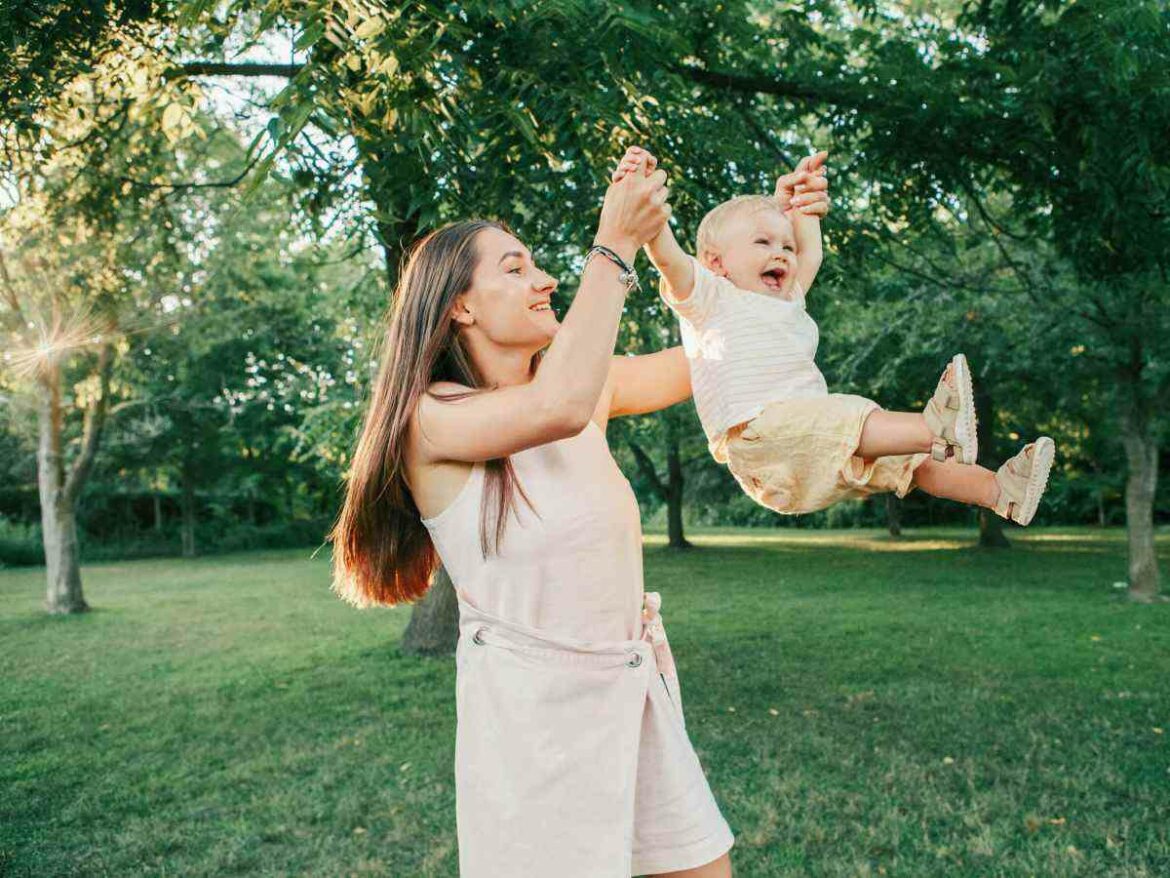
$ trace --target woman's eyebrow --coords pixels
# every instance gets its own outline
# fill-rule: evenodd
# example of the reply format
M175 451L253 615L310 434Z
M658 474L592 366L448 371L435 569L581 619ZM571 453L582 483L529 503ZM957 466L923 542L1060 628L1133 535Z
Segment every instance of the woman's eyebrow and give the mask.
M497 264L502 263L506 258L514 256L518 257L523 259L525 254L520 251L509 251L502 255Z

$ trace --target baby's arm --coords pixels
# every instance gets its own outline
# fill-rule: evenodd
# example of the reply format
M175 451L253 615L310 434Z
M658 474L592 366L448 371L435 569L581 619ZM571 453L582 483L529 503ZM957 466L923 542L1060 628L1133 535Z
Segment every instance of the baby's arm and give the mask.
M644 245L652 262L669 284L673 300L684 301L690 296L694 282L694 272L691 259L679 245L667 221L658 235Z
M785 214L792 223L797 249L797 281L807 295L823 261L823 254L820 218L828 212L827 182L824 164L828 152L820 151L801 160L793 171L778 178L774 195Z
M657 236L645 245L648 256L659 272L663 275L670 287L673 300L684 301L690 296L694 282L694 273L691 260L678 243L668 221ZM638 155L650 155L635 146L629 148L612 174L612 182L617 182L636 167L635 160ZM653 173L655 160L647 161L645 174Z
M806 213L794 206L788 214L793 226L797 252L797 267L796 278L805 294L809 291L823 261L823 251L820 219L818 215Z

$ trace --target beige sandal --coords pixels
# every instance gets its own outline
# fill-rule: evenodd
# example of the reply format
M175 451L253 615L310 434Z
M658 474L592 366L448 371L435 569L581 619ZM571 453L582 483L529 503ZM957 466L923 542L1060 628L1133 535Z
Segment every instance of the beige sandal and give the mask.
M1054 441L1050 438L1043 436L1028 445L1001 466L995 476L1000 492L994 511L999 515L1021 525L1028 525L1034 516L1040 499L1045 491L1055 451Z
M977 422L970 369L964 354L955 354L951 362L953 387L947 383L945 371L923 412L928 427L934 436L931 449L932 459L943 462L952 454L957 462L965 464L975 464L978 455Z

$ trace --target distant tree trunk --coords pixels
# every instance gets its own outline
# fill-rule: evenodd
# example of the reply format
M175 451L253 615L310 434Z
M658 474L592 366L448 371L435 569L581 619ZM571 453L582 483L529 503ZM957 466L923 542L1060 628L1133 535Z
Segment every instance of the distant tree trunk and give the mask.
M886 493L885 498L888 531L890 536L897 537L901 536L902 531L901 526L901 501L896 494L890 493Z
M153 512L154 514L153 527L156 532L162 530L162 512L161 497L157 492L153 496Z
M85 412L80 452L67 473L62 450L63 414L61 403L61 378L59 361L51 355L44 365L37 378L42 393L38 404L38 490L41 508L42 536L46 567L46 592L44 607L51 615L85 612L90 608L82 595L76 517L77 502L91 469L99 444L108 406L110 377L113 355L108 344L99 349L97 369L101 393Z
M192 465L184 464L181 474L181 508L182 520L181 525L182 557L194 557L196 553L196 507L195 480Z
M667 461L668 477L665 483L660 478L652 460L642 447L630 439L628 444L643 475L654 491L667 505L668 533L668 547L678 549L688 549L694 546L685 538L682 517L684 480L677 439L671 430L667 440Z
M997 458L994 425L994 409L992 397L983 381L975 381L975 403L980 437L978 458L977 463L994 471L1003 463ZM1011 544L1004 531L1003 520L994 511L981 507L978 511L979 536L978 546L988 548L1009 548Z
M676 548L685 548L691 545L685 538L683 530L683 492L684 480L677 438L671 435L667 449L667 460L668 480L666 486L668 513L668 546Z
M43 392L38 407L39 436L38 451L38 484L41 509L43 547L46 565L47 590L44 607L51 614L79 613L90 609L83 595L80 576L75 511L64 495L64 469L61 449L62 415L60 403L60 367L54 362L45 368L41 381Z
M1125 375L1123 379L1120 419L1122 441L1126 454L1128 467L1126 493L1129 597L1134 601L1146 603L1155 600L1159 589L1159 573L1154 541L1153 512L1158 473L1158 446L1151 429L1150 414L1144 403L1137 377Z
M1105 493L1105 487L1103 477L1102 469L1099 461L1094 457L1090 462L1090 467L1094 475L1096 482L1095 494L1097 525L1102 528L1106 527Z
M436 572L432 584L422 600L415 604L402 638L401 653L408 655L445 655L453 653L458 640L458 600L451 580L444 567L440 566Z

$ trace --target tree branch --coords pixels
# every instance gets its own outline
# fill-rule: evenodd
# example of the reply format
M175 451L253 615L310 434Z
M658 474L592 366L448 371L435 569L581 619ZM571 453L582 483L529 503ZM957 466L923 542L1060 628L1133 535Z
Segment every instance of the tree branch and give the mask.
M131 184L136 187L152 190L167 189L172 190L187 189L230 188L240 183L244 178L256 165L261 158L261 154L257 153L247 164L239 174L227 180L202 183L147 183L124 176L119 176L115 179Z
M4 251L0 250L0 280L6 300L23 326L25 320L24 315L16 295L15 287L9 274L3 252Z
M271 76L289 78L296 76L305 65L255 62L229 63L200 61L186 63L164 72L163 77L169 80L201 76L237 76L252 77Z
M100 395L87 410L85 414L81 450L72 467L64 488L64 496L68 504L72 505L76 500L89 474L95 458L106 416L109 398L109 388L113 362L112 345L106 343L99 349L98 369L100 388Z
M859 107L866 105L870 102L843 90L837 91L828 84L820 84L814 87L805 84L777 79L769 76L709 70L675 63L671 68L674 72L697 83L728 91L769 94L798 100L819 101Z
M786 168L792 169L795 164L787 153L778 146L770 134L751 113L749 109L737 101L734 106L736 110L748 125L772 152L776 155Z

